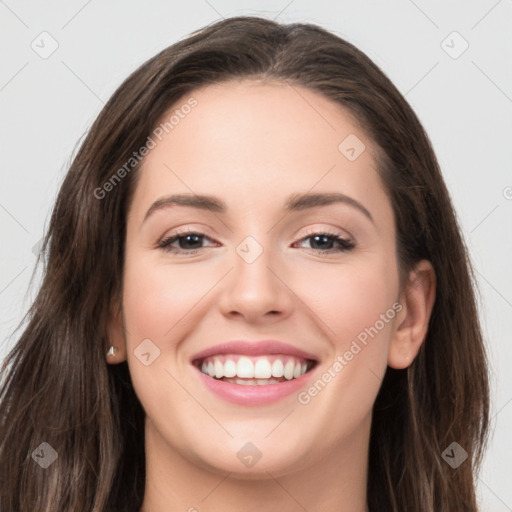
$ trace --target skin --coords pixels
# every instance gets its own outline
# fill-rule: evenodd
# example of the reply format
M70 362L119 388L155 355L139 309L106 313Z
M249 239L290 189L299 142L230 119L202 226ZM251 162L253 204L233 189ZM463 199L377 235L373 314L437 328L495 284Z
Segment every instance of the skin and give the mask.
M368 451L372 408L387 366L404 369L412 363L424 339L435 295L435 279L430 263L420 261L400 287L392 207L376 169L372 143L346 110L315 92L285 83L244 81L214 85L194 91L198 104L147 154L128 215L122 306L111 315L110 341L119 351L107 361L113 365L127 359L135 390L145 410L147 474L143 512L273 510L294 512L302 507L310 512L367 511L366 492ZM210 346L233 339L278 339L314 354L319 358L318 377L349 349L353 340L398 301L401 309L307 405L299 403L295 394L265 406L239 406L220 399L206 388L189 362L192 356ZM372 214L373 222L353 206L338 203L285 214L283 206L290 193L340 192L360 202ZM144 216L155 199L178 193L214 195L228 204L226 214L173 205L153 212L144 222ZM157 247L159 241L176 233L177 228L205 233L199 252L190 255L175 242L176 254ZM367 147L355 161L349 161L337 147L350 134L355 134ZM338 246L331 238L317 245L310 235L328 230L355 242L354 250L333 253ZM264 250L254 262L248 264L236 251L237 246L250 234ZM133 352L145 338L159 348L161 354L146 367ZM247 442L254 443L263 457L249 469L236 456ZM199 247L198 243L183 241L182 247Z

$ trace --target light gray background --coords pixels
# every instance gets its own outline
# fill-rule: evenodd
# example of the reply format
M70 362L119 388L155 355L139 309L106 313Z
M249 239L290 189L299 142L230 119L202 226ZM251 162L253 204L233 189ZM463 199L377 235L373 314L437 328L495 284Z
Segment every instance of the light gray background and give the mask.
M299 0L257 1L193 0L189 2L142 1L134 2L87 0L58 2L0 0L1 73L0 78L1 125L0 254L0 361L16 340L10 335L34 297L39 280L38 273L31 290L28 285L35 264L34 247L41 238L59 186L79 141L113 91L130 72L156 53L196 29L223 17L252 13L286 22L314 22L344 37L364 51L385 71L414 108L431 138L455 204L470 253L478 273L482 304L481 316L487 339L493 374L492 391L493 437L478 484L483 511L499 512L512 511L512 384L512 345L509 334L512 326L512 284L511 273L512 193L511 156L512 128L512 0L455 1L397 0L387 2L318 0L314 3ZM42 52L50 50L53 37L59 48L45 60L30 45ZM459 57L464 41L452 32L456 30L470 46ZM52 36L39 35L45 30Z

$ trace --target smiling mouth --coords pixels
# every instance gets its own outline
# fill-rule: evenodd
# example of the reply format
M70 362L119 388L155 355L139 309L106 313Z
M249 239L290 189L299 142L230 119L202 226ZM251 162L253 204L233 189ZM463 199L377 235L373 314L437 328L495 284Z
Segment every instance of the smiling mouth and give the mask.
M194 366L200 370L203 374L213 379L240 385L253 386L271 385L298 379L316 367L317 361L289 355L282 355L276 354L261 356L248 356L237 354L221 354L192 361Z

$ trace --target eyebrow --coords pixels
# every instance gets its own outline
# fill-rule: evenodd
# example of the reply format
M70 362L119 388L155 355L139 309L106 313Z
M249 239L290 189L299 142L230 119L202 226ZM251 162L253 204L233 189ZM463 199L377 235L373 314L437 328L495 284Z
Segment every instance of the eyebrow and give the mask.
M288 212L299 211L339 203L348 205L358 210L362 213L373 223L375 222L370 212L358 201L342 193L332 192L334 193L323 193L291 194L285 203L284 209ZM163 197L155 201L148 210L144 218L143 223L156 211L169 206L176 205L190 207L202 210L207 210L217 213L226 213L228 209L226 205L223 201L216 197L208 195L188 194L176 194Z

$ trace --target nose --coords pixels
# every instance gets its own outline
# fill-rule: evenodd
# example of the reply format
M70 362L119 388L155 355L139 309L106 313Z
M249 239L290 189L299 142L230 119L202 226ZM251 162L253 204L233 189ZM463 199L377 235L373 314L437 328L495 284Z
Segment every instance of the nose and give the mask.
M264 249L254 261L246 260L237 253L234 254L234 267L224 281L223 288L219 301L221 310L224 315L233 318L238 317L243 318L246 322L256 324L273 322L282 320L291 314L294 300L294 295L290 286L282 265L277 263L277 258L272 256L272 251Z

